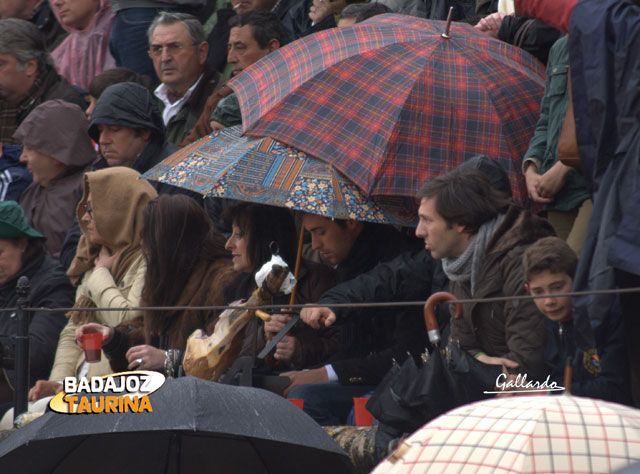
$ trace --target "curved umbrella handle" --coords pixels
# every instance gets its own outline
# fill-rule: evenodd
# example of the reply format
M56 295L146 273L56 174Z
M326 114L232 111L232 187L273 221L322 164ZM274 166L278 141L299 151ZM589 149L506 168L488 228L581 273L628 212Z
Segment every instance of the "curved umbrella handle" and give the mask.
M442 302L449 301L458 299L452 293L446 292L438 292L431 295L426 302L424 306L424 317L429 339L432 344L437 345L441 340L439 328L435 315L435 305ZM460 319L462 316L462 307L460 303L455 303L455 312L454 319Z

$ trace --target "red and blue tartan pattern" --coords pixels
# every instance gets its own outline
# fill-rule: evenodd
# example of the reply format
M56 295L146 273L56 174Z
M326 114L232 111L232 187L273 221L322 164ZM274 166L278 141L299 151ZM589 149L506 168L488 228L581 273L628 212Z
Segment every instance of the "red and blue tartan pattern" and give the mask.
M229 84L239 97L245 133L256 136L270 136L334 165L364 191L372 195L414 196L427 179L451 170L472 155L484 154L499 162L509 174L515 199L522 204L527 194L520 164L536 125L544 86L544 67L527 53L481 34L468 24L452 24L450 39L441 38L445 23L390 14L379 16L353 27L328 30L297 41L278 50L250 67Z

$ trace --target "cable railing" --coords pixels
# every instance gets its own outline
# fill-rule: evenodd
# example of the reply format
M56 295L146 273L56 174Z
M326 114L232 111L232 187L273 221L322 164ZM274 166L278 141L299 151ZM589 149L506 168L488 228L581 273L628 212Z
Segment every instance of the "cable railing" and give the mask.
M271 304L250 306L228 305L192 306L149 306L127 307L82 307L42 308L28 307L20 308L24 311L35 312L65 312L88 311L179 311L191 310L196 311L236 309L240 308L250 310L277 310L284 307L298 309L319 307L344 308L362 308L424 306L426 300L413 301L372 302L354 303L334 303L328 304L324 303L296 304ZM526 300L544 298L583 296L602 294L617 294L640 293L640 287L627 288L607 289L535 295L497 296L498 297L458 299L446 301L452 304L458 303L463 304L478 303L503 302L517 300ZM17 311L18 307L2 309L4 311Z
M19 281L16 290L19 296L17 307L2 309L6 312L15 312L18 324L18 330L15 336L16 344L16 351L15 370L17 375L14 399L14 419L27 410L29 333L29 314L33 312L43 312L112 311L126 312L133 311L215 311L233 309L270 311L278 312L286 305L288 312L305 308L321 307L342 308L375 308L384 307L391 308L398 307L425 306L425 300L413 301L343 303L280 304L271 304L250 306L242 305L175 306L154 306L120 307L115 308L107 307L79 307L37 308L28 306L28 281L25 277L25 281ZM482 298L475 298L448 300L447 303L456 304L499 302L545 298L582 296L616 294L640 293L640 287L581 291L536 295L501 296Z

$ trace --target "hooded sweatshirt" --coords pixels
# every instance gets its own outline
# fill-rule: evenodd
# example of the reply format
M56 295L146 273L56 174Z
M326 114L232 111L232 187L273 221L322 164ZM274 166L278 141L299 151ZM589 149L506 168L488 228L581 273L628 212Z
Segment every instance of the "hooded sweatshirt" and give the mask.
M46 236L46 249L48 254L57 258L66 234L73 223L76 206L82 195L82 176L85 168L97 158L89 137L81 131L86 129L88 123L84 112L76 105L60 100L50 100L36 107L22 123L14 135L15 139L23 145L48 156L65 165L65 169L45 186L35 183L30 184L21 195L20 203L31 226Z
M109 52L108 45L114 15L111 10L109 0L100 0L98 9L86 28L81 30L67 26L62 21L59 15L60 11L53 1L49 0L51 8L60 24L69 34L65 40L51 53L58 73L64 77L73 84L87 90L90 82L95 76L108 69L115 67L115 61Z

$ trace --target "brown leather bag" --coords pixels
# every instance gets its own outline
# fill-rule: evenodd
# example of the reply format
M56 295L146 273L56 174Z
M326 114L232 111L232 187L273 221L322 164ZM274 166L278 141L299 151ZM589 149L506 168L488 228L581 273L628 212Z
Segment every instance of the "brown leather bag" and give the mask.
M574 114L572 100L570 69L567 76L568 99L568 106L558 142L558 160L564 164L575 168L579 168L580 162L578 151Z

